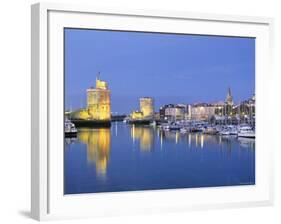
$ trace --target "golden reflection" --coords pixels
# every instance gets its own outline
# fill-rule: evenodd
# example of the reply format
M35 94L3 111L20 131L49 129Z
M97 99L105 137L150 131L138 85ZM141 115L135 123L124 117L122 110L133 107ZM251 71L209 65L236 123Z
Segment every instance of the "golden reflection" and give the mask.
M153 131L150 127L133 125L131 127L131 136L133 140L133 143L135 140L139 140L140 142L140 149L143 151L150 151L152 147L154 136Z
M199 133L194 133L182 134L179 132L167 132L163 131L161 132L160 133L160 147L162 147L163 142L170 141L174 143L175 144L179 143L184 140L188 148L193 148L197 147L200 148L204 148L206 144L217 144L219 140L219 136L207 135Z
M102 128L98 129L94 129L84 130L80 132L78 132L78 138L79 140L87 145L87 156L88 162L94 162L96 166L96 170L98 174L106 174L107 166L108 164L110 151L111 133L109 128Z
M135 138L135 127L134 123L131 127L131 137L133 141L134 144Z

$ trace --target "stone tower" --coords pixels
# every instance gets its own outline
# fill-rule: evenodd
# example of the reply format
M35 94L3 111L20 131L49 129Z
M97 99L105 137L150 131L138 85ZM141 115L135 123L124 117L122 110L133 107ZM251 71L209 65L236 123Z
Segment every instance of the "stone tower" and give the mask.
M144 118L149 118L153 117L154 113L154 102L153 98L149 97L143 97L141 98L140 99L140 111L141 111Z
M91 87L92 88L87 89L87 109L91 120L104 121L110 121L111 119L111 108L110 95L110 91L106 82L101 80L98 78L96 78L96 86L95 88Z

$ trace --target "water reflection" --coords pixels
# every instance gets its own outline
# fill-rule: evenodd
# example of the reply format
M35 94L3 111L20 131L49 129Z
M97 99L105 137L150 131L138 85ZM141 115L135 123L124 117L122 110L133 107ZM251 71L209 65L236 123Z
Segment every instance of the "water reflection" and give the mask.
M246 148L254 149L255 147L255 139L249 138L238 138L238 140L240 144L241 147Z
M200 138L200 145L202 149L204 146L204 135L201 135Z
M160 143L162 148L163 142L173 142L176 144L181 143L181 142L185 144L186 143L188 147L189 148L193 147L204 148L206 141L207 143L216 144L221 144L222 142L221 138L218 138L221 136L207 135L200 133L185 133L166 131L160 131L159 135L160 137Z
M75 137L66 137L65 140L65 144L68 145L69 145L76 142L77 140L77 138Z
M159 131L160 143L160 148L163 149L163 144L164 146L165 142L170 142L176 144L180 144L178 143L184 144L190 149L195 149L214 148L218 150L222 153L227 152L228 155L231 156L231 150L237 146L237 144L244 148L249 148L254 149L255 147L255 139L239 139L235 136L229 136L211 135L199 133L185 133L166 131ZM171 146L170 144L169 147Z
M200 133L182 133L178 131L163 131L156 127L150 126L130 125L118 122L112 124L111 128L99 128L79 129L77 138L65 138L65 153L66 193L97 192L104 192L130 190L151 189L165 189L169 188L211 186L238 185L242 183L255 184L255 149L255 139L244 139L233 136L207 135Z
M140 148L143 151L150 151L152 148L154 141L154 132L153 127L149 126L131 125L131 137L134 143L136 141L134 140L139 140Z
M109 128L100 128L98 129L83 129L78 132L78 140L82 142L87 145L87 159L89 163L95 163L96 167L96 170L98 174L106 174L110 153L111 136L111 132Z
M234 136L206 135L201 133L187 133L183 134L179 132L163 131L151 126L130 125L129 128L130 132L130 136L133 142L139 143L139 150L147 152L153 150L156 139L156 135L160 144L160 149L163 149L163 145L167 142L172 142L176 144L183 142L190 148L200 148L209 147L209 145L217 145L218 149L226 149L230 152L234 141L235 142L239 141L238 142L241 147L255 149L255 139L242 138L238 138L238 139ZM109 128L89 129L81 129L78 134L77 139L87 145L87 157L89 162L94 162L96 165L97 171L105 174L109 158L111 143L111 133L112 131L117 138L118 128L117 130L118 125L114 125L111 131ZM66 138L65 140L66 144L70 144L76 141L77 138Z

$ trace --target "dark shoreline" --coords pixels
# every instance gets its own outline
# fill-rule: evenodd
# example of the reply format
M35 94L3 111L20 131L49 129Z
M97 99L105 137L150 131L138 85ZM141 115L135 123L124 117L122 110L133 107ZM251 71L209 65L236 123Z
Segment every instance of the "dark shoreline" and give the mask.
M71 120L71 122L73 122L77 128L82 127L111 127L111 121L109 120L104 121L88 120Z

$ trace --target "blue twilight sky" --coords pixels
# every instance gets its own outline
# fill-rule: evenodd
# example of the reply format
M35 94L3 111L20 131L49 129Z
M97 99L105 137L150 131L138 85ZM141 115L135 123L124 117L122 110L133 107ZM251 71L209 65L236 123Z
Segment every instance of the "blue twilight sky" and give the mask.
M134 32L125 32L79 29L65 29L65 109L75 109L86 106L86 88L95 85L96 75L100 72L100 78L108 82L111 93L112 112L127 113L139 108L139 97L146 96L154 97L157 110L162 104L177 103L212 102L225 100L227 88L231 88L234 101L238 102L251 97L255 89L255 39L247 38L169 34Z

